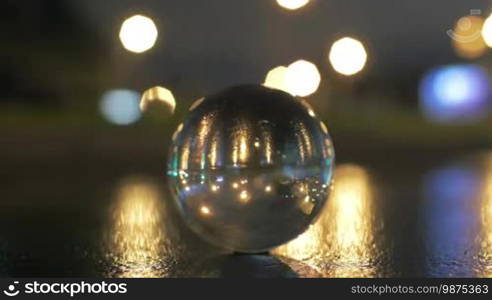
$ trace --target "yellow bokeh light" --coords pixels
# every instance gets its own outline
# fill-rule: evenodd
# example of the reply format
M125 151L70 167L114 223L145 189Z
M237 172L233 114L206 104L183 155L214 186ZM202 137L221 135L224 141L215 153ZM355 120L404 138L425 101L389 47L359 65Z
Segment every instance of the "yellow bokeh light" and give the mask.
M275 89L281 90L287 92L289 92L288 88L285 81L285 77L287 72L287 67L283 66L279 66L274 68L268 72L263 85L270 88Z
M295 10L300 8L306 5L309 1L310 0L277 0L278 5L279 5L284 8L290 10Z
M142 95L140 103L140 107L141 111L146 111L153 102L160 103L164 104L169 110L172 114L174 111L176 106L176 102L174 97L171 91L163 87L159 86L155 86L145 91Z
M245 190L244 190L240 192L239 196L239 200L241 203L245 203L249 202L250 198L250 197L249 193Z
M481 35L482 26L484 21L483 18L476 16L466 16L459 19L456 24L453 30L448 32L452 40L455 51L459 56L470 59L476 58L482 55L485 51L487 47Z
M492 13L485 21L483 24L482 31L481 30L483 40L484 40L487 45L488 46L492 48Z
M367 61L367 53L365 48L363 44L359 41L355 39L348 37L344 37L344 38L337 40L332 46L329 53L329 60L333 68L339 73L348 76L353 75L361 71L364 67Z
M205 216L207 216L211 214L211 212L210 208L204 205L200 207L200 213Z
M312 63L305 60L299 60L289 65L285 74L285 83L288 90L292 95L304 97L313 94L318 89L321 79L320 74L316 65Z
M212 185L211 188L212 191L215 192L219 190L219 186L217 185Z
M152 19L145 16L139 15L134 15L124 21L122 25L119 33L119 37L125 49L129 51L137 53L141 53L146 51L153 47L157 39L158 33L157 29Z

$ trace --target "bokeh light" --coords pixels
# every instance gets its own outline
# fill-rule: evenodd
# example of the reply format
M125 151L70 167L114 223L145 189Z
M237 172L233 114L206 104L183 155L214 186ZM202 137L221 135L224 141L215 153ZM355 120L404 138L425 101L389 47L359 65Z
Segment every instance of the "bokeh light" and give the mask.
M281 90L287 92L289 92L289 90L285 80L286 75L287 71L287 67L283 66L277 66L268 72L266 76L265 81L263 85L270 88Z
M288 90L292 95L304 97L313 94L318 89L321 79L320 74L316 65L312 63L305 60L299 60L289 65L285 74L285 84Z
M300 8L304 6L308 3L309 3L309 0L277 0L278 5L279 5L284 8L290 10L295 10Z
M482 26L484 21L483 18L476 16L466 16L459 19L456 24L453 30L448 32L450 36L456 53L460 56L464 58L473 59L478 57L482 55L486 51L487 47L481 35Z
M103 117L109 122L118 125L128 125L133 123L140 119L141 115L139 107L139 93L135 91L122 89L116 89L104 93L100 101L100 111Z
M157 39L158 33L157 29L152 19L145 16L139 15L134 15L124 21L121 27L119 35L120 40L125 48L129 51L137 53L141 53L146 51L153 47Z
M146 111L152 103L164 104L172 114L174 111L176 106L176 102L172 92L168 89L160 86L156 86L146 90L142 95L140 102L140 108L142 112Z
M364 67L366 63L367 59L367 53L365 48L363 44L359 41L355 39L349 37L345 37L336 41L332 46L329 53L329 60L332 66L337 72L347 76L353 75L361 71Z
M421 107L425 116L432 121L440 122L459 121L478 121L484 117L488 103L488 97L490 90L490 79L488 73L481 67L474 65L451 65L442 67L432 70L424 76L421 82L419 92Z
M484 40L487 45L487 46L492 47L492 13L485 21L483 24L482 31L481 30L483 40Z

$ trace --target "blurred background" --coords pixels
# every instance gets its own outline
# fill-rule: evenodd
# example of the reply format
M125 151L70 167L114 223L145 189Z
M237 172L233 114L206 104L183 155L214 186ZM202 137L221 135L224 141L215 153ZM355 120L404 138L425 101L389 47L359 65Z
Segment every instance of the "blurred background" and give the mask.
M208 257L223 257L220 250L209 247L168 216L165 171L170 136L195 100L235 84L253 83L277 88L306 99L329 128L334 141L338 163L335 188L325 212L315 225L298 239L272 252L298 276L490 276L492 272L492 16L492 2L483 0L392 1L388 0L317 0L101 1L57 0L45 1L3 0L0 5L2 36L0 51L0 143L2 194L0 201L0 276L219 276L231 273L230 263Z

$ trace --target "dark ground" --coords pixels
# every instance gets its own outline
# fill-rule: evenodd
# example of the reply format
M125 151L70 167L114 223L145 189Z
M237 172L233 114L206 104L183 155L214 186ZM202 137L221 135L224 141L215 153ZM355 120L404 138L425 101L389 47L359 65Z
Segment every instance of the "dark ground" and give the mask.
M171 126L142 126L123 128L105 127L97 128L42 126L36 127L5 128L1 148L3 185L0 206L0 275L5 276L121 276L125 277L234 276L284 277L301 276L353 277L416 276L488 276L492 275L491 206L492 152L463 147L446 148L389 146L368 136L338 135L333 132L337 154L337 178L349 185L337 193L337 184L330 200L336 206L327 206L325 214L315 226L317 234L306 234L286 247L274 251L275 256L237 256L208 246L186 228L175 212L166 187L165 162ZM131 221L134 210L142 211L147 218L142 222Z

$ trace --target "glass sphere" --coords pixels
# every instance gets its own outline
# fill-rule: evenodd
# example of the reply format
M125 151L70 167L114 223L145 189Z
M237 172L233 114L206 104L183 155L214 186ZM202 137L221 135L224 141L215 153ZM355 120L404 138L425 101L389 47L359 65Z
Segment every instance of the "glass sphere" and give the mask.
M179 209L187 223L198 235L213 244L240 252L261 252L289 241L304 231L320 212L327 198L331 186L334 163L334 148L326 126L320 121L307 103L282 91L254 85L233 87L196 101L190 108L190 113L174 134L168 169L169 183Z

